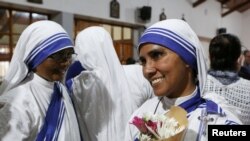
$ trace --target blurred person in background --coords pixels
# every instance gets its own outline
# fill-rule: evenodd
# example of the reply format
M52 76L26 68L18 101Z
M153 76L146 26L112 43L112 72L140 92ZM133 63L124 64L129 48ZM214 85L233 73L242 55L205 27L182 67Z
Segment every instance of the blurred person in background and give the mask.
M242 67L240 68L239 75L240 77L250 80L250 51L248 50L244 50L246 51L243 51L244 62Z
M221 34L214 37L211 41L209 47L210 69L208 72L208 76L207 81L205 87L205 91L209 93L210 92L214 92L213 94L219 95L225 98L228 103L234 107L237 114L243 123L244 124L250 125L250 81L239 77L238 73L240 64L241 50L241 43L238 37L232 34Z

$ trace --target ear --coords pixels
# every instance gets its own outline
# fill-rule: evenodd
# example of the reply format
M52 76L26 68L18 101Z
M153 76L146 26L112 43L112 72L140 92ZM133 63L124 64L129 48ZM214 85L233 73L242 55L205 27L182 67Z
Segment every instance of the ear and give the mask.
M243 66L245 58L244 59L244 55L240 55L238 59L237 58L237 63L242 66Z
M241 67L242 65L243 67L244 60L244 56L242 54L237 60L237 65L236 63L237 69L237 71L239 71Z

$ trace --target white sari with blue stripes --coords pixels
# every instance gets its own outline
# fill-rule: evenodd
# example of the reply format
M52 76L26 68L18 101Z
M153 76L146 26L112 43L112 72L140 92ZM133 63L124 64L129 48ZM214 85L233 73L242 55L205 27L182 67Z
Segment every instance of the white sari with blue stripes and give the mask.
M11 140L19 141L32 141L36 140L39 141L43 140L50 141L54 140L67 141L80 141L80 134L76 116L74 110L73 105L66 89L60 82L56 82L48 81L31 71L39 65L52 54L68 48L73 48L73 45L66 31L58 24L54 22L45 20L36 22L27 27L22 33L16 46L10 65L9 69L0 88L0 133L0 141L13 141Z
M141 117L144 113L159 114L165 114L169 110L172 105L178 105L184 108L188 113L187 117L189 122L188 125L188 129L184 138L185 141L207 141L207 125L212 124L232 125L237 124L241 124L241 122L226 106L224 108L224 103L217 104L210 100L201 99L199 92L197 92L197 89L192 93L194 94L183 97L175 99L170 99L166 97L162 98L156 97L149 100L144 103L137 111L133 113L129 122L132 123L133 117L137 116ZM133 124L128 124L126 130L125 141L132 141L136 140L139 136L139 130Z
M49 104L50 104L54 85L57 82L49 82L35 74L32 74L22 83L20 87L17 87L9 91L3 96L0 99L0 103L5 104L5 106L1 109L0 114L0 127L1 125L0 134L0 139L3 141L22 141L24 140L29 141L40 140L36 137L44 125L44 119L46 115ZM62 99L63 105L60 109L58 124L55 129L53 133L53 140L64 141L80 141L79 131L73 107L69 96L66 89L62 84L58 84L59 88L62 93L63 101Z

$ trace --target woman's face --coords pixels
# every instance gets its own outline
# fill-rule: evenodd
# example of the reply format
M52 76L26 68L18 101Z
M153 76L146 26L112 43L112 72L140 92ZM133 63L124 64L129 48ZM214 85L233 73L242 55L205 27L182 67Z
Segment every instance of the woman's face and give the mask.
M175 98L189 94L190 94L190 83L192 83L191 78L192 80L191 68L174 52L165 47L159 45L153 44L145 44L141 46L140 52L139 54L141 63L143 67L143 73L146 78L151 84L154 90L155 95L158 96L166 96L170 98Z
M72 61L72 54L74 54L74 50L71 48L69 49L65 49L55 53L51 55L46 59L39 65L35 68L34 72L38 74L40 76L49 81L62 81L64 77L65 73Z

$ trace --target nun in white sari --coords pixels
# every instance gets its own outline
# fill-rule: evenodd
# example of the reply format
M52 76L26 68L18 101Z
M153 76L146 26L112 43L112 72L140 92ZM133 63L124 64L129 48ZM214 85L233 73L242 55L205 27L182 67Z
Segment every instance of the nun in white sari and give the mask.
M71 100L65 87L61 82L64 76L66 70L70 64L73 51L73 45L68 35L60 25L51 21L39 21L32 24L25 29L21 35L16 46L10 65L9 69L1 86L0 90L1 94L0 99L0 141L41 141L46 140L50 141L54 140L65 141L80 141L81 139L77 120Z
M196 34L185 21L177 19L168 19L157 23L146 29L140 39L138 49L141 63L143 67L143 71L144 75L150 82L154 90L155 95L158 96L147 101L136 111L132 115L126 129L126 134L125 141L131 141L138 140L140 133L138 129L132 123L135 116L142 117L145 113L150 114L157 114L161 115L166 113L173 105L179 106L187 111L188 125L188 129L184 138L185 141L202 141L207 140L207 124L220 124L224 125L241 124L240 120L222 103L216 103L210 100L202 98L204 88L204 84L206 80L206 64L203 55L203 49Z
M77 56L82 66L85 70L75 77L74 77L71 90L73 90L73 94L72 98L76 109L82 134L85 141L116 141L124 139L124 128L132 112L137 108L145 101L153 96L152 88L143 75L141 66L137 65L123 66L121 65L114 48L110 34L102 27L90 27L80 32L77 36L75 51L78 55Z

